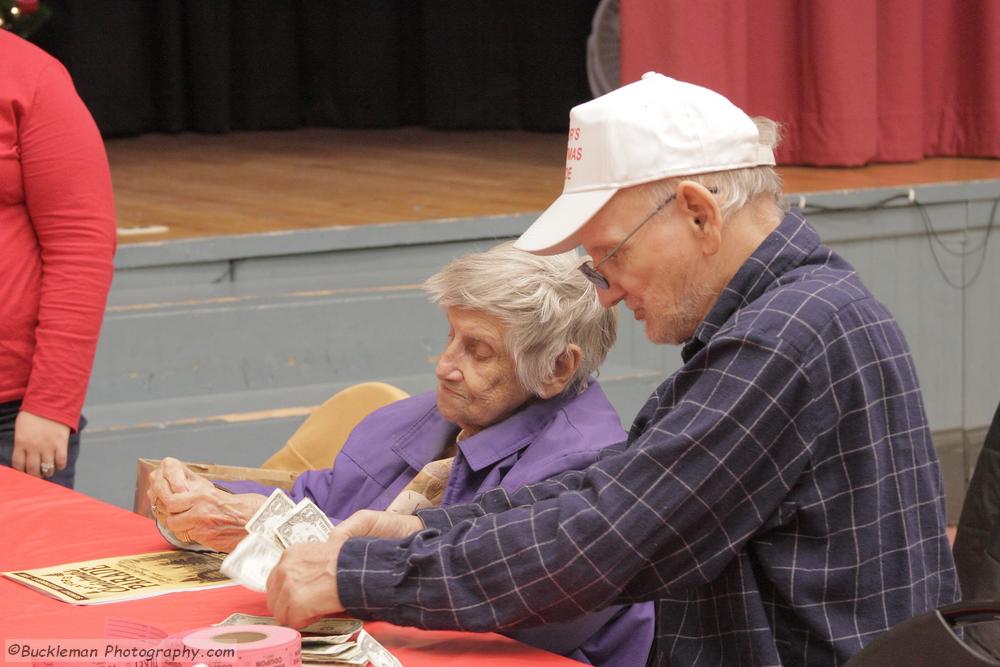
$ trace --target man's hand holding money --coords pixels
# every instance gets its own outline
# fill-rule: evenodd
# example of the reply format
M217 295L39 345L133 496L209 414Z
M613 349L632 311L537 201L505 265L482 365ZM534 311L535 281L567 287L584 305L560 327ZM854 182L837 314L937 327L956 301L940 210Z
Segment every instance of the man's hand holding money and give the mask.
M295 628L301 628L319 617L343 611L337 592L336 564L341 546L349 538L335 529L324 543L300 543L286 549L267 580L268 607L280 624Z
M423 523L417 516L367 510L360 510L334 528L325 542L295 544L286 549L267 580L268 606L279 623L295 628L302 627L318 617L343 611L337 589L337 559L342 545L350 538L359 537L404 538L424 528Z

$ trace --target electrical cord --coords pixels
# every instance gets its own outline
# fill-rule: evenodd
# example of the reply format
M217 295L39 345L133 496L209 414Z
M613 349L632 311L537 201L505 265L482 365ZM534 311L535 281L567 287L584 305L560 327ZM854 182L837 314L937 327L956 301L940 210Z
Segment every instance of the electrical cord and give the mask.
M916 201L925 229L928 233L928 243L931 254L937 268L942 277L949 286L960 291L972 286L978 279L985 264L988 242L995 224L997 211L1000 198L994 199L988 219L985 233L980 243L973 248L969 249L954 250L947 245L941 237L938 231L934 229L925 205ZM963 258L968 257L976 253L981 253L976 267L971 277L967 279L963 276L963 280L956 284L946 273L935 248L935 243L946 252L954 256Z
M805 196L799 196L797 206L806 214L822 212L871 211L889 207L894 202L904 200L917 207L927 236L929 247L934 263L945 282L954 289L963 290L974 284L978 279L985 264L988 242L996 222L996 216L1000 198L994 199L983 238L974 248L954 250L943 240L939 231L935 229L927 211L927 206L917 200L915 192L912 188L907 191L898 193L864 206L827 206L806 201ZM978 264L970 279L956 283L947 275L939 256L935 244L951 256L965 258L977 253L981 253Z
M870 211L885 208L891 203L900 199L904 199L912 203L916 200L912 190L907 192L899 193L885 198L868 205L862 206L826 206L814 203L807 203L805 196L799 196L798 203L798 208L802 209L803 213L826 212L863 211Z

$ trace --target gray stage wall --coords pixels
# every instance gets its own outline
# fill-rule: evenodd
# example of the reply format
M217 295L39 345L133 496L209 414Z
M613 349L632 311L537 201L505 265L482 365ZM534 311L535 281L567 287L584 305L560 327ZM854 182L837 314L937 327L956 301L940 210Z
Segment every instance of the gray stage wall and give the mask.
M415 392L434 387L433 366L447 333L444 318L423 296L418 284L450 258L518 235L535 216L527 215L351 227L124 245L118 249L116 274L85 410L90 421L78 467L77 489L124 507L131 507L136 458L172 455L191 460L257 466L295 430L308 407L317 405L339 389L362 380L379 379ZM918 186L914 193L930 219L937 241L929 234L917 206L903 199L878 210L817 211L808 217L829 244L854 264L876 296L889 306L908 337L924 389L927 412L944 467L951 518L957 517L967 478L1000 397L1000 355L996 355L1000 316L1000 239L995 239L981 252L961 257L934 245L941 267L936 266L931 246L939 242L953 252L974 249L983 240L993 199L1000 196L1000 180ZM651 346L624 308L620 336L601 377L626 426L650 391L680 364L678 348ZM894 188L803 195L806 207L864 207L907 189ZM962 287L983 262L976 282ZM958 286L949 287L941 270Z

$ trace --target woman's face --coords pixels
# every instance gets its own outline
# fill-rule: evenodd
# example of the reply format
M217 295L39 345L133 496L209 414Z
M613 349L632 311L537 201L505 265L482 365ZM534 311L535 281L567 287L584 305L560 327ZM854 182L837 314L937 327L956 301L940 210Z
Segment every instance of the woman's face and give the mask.
M505 342L506 326L497 318L487 313L451 307L446 312L450 327L446 347L438 362L435 372L439 382L437 390L437 406L446 419L459 425L470 435L504 419L519 409L530 397L530 393L522 388L516 377L514 363L506 348Z

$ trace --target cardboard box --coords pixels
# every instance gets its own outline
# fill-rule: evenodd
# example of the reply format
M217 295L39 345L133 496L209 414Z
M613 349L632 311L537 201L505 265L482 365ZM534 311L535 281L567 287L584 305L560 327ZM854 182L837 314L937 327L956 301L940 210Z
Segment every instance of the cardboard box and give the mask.
M231 481L248 480L275 487L290 490L296 478L300 473L296 471L279 470L212 464L183 462L195 473L210 480ZM137 462L136 483L133 512L151 518L150 503L147 494L149 475L159 464L161 460L139 458Z

